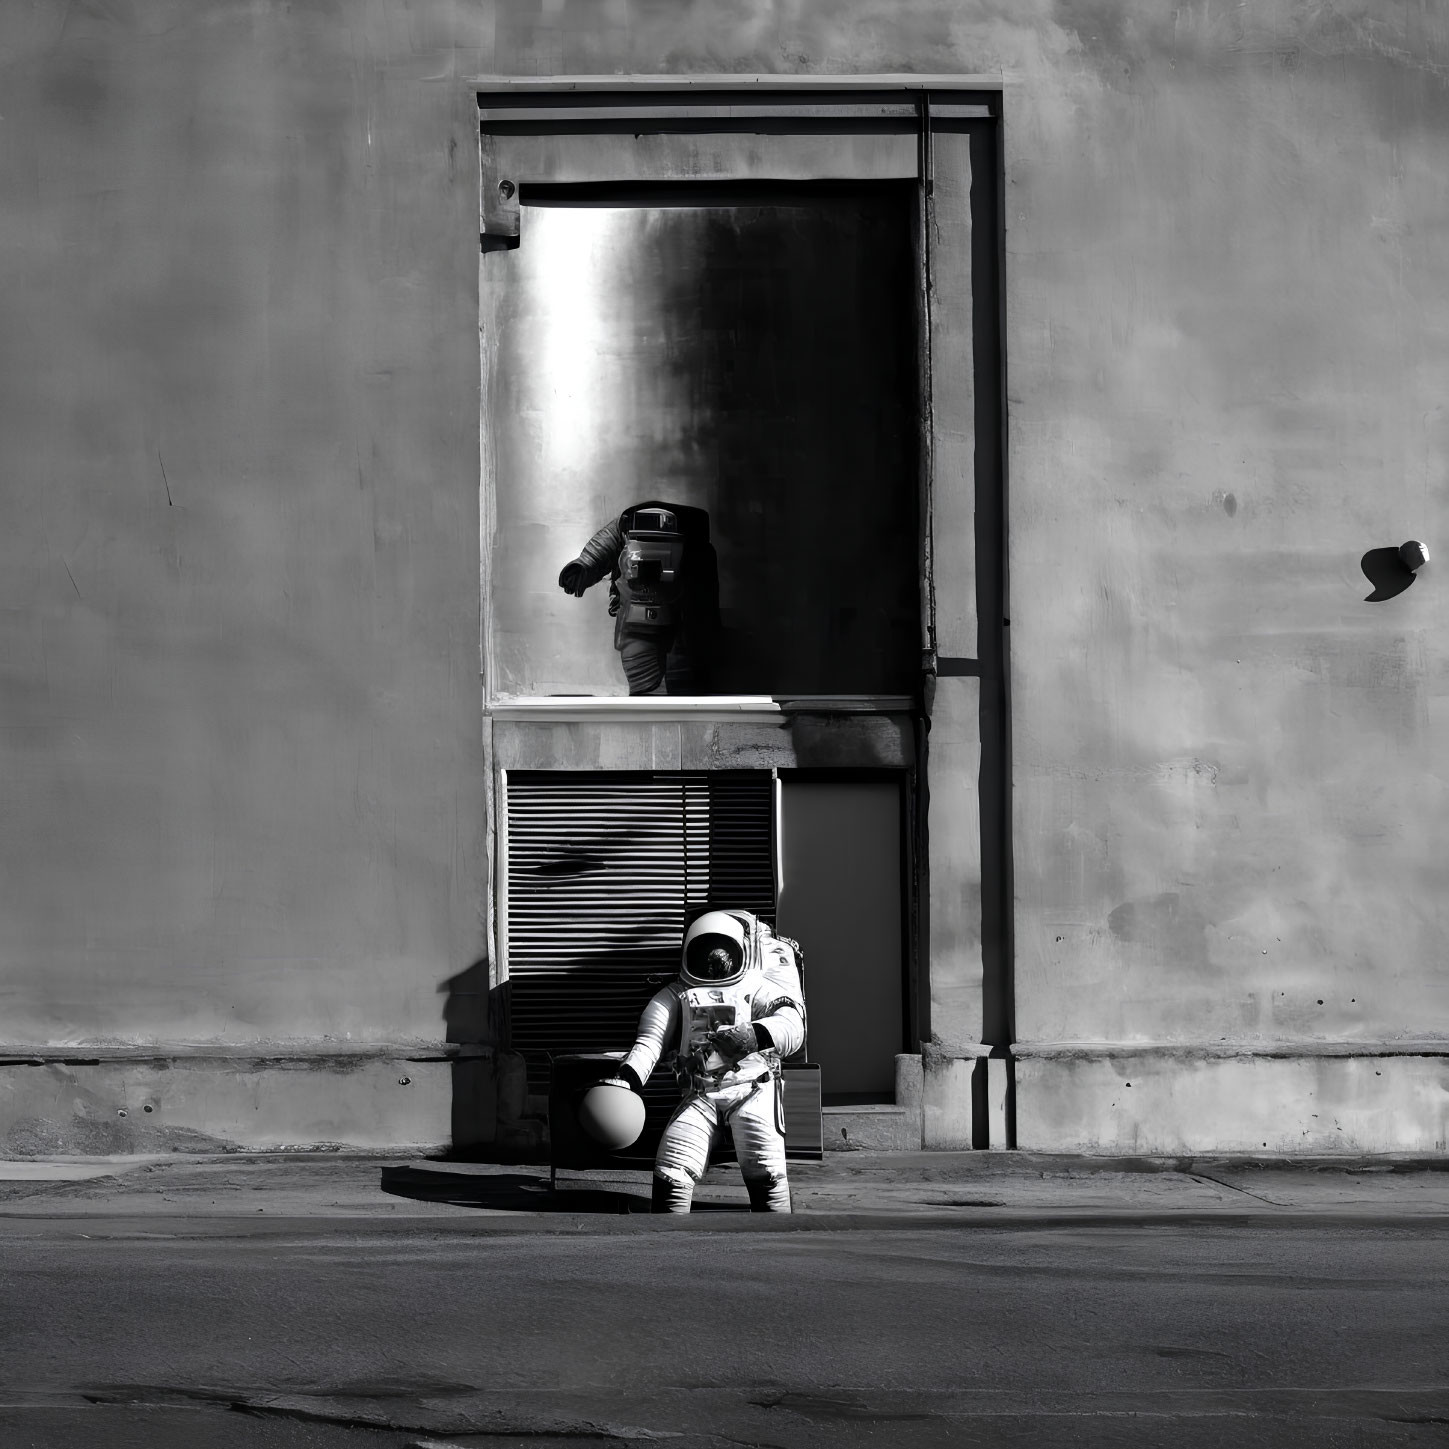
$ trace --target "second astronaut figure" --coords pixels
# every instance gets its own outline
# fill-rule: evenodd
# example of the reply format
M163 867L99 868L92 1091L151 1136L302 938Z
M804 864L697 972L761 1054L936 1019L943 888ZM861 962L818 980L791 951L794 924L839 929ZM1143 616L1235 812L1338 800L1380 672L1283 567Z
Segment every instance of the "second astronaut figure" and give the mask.
M655 501L633 505L595 534L559 575L559 587L576 598L606 576L610 579L609 613L615 618L614 645L619 652L631 696L654 693L663 683L668 694L709 693L711 660L719 623L719 586L717 557L709 539L709 514L702 509Z

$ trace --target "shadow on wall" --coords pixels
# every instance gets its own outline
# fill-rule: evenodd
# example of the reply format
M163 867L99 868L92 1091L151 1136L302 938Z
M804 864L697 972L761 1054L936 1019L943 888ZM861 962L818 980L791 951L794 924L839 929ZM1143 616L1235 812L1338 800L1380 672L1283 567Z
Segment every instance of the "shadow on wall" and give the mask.
M1415 581L1415 574L1405 562L1400 549L1392 547L1384 547L1369 550L1362 556L1361 565L1362 571L1374 587L1372 592L1365 597L1365 601L1380 602L1394 597L1408 588Z
M685 380L705 403L694 416L694 444L714 467L704 487L721 558L724 628L715 663L719 692L910 692L916 685L919 575L916 565L916 417L913 276L905 192L889 189L791 204L709 208L697 219L700 268L690 304L698 342Z
M522 1056L499 1045L508 1040L508 983L490 988L488 959L484 956L441 984L439 991L446 994L443 1010L445 1037L451 1052L451 1101L450 1146L444 1157L459 1160L536 1160L537 1124L526 1124L526 1070Z

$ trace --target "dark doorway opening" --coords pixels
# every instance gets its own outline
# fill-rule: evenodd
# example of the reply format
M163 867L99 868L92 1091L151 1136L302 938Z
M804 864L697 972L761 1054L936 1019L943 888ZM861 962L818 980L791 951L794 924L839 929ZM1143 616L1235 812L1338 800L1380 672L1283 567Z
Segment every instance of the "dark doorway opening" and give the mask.
M807 943L807 961L810 1055L820 1067L823 1106L895 1102L896 1054L910 1050L907 1020L903 778L817 777L783 773L779 848L781 857L780 930Z

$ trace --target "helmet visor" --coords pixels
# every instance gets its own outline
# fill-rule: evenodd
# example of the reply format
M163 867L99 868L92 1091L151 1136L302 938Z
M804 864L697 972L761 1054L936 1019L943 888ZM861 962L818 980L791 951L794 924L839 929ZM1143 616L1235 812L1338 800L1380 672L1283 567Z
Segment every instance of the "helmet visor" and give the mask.
M718 934L703 934L689 942L685 955L685 966L689 975L700 981L727 981L740 971L743 963L743 953L739 943L726 936Z

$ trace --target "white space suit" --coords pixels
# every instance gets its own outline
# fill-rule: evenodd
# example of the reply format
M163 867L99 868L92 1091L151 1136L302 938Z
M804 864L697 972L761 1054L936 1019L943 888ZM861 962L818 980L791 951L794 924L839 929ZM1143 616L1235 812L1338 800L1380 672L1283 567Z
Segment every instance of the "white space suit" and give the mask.
M654 1210L688 1213L695 1183L704 1175L715 1134L729 1128L753 1209L757 1211L790 1211L784 1142L783 1091L780 1062L804 1045L804 1005L794 944L775 936L757 917L746 911L709 911L686 932L682 975L654 995L642 1014L637 1040L621 1065L620 1077L637 1090L670 1049L685 1095L663 1133L654 1168Z

